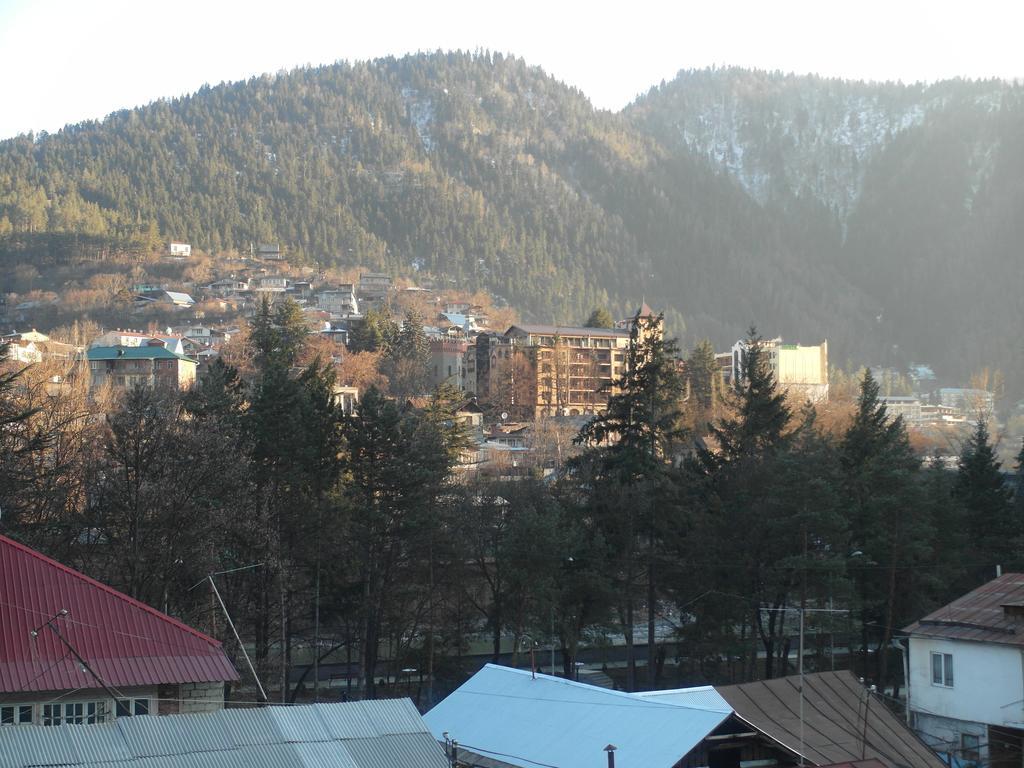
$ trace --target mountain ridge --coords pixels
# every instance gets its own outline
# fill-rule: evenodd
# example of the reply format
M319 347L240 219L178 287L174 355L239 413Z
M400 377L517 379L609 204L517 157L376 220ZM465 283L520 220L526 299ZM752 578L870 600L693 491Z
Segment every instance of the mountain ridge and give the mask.
M777 193L758 198L726 164L668 135L676 105L653 91L619 113L595 109L584 94L516 58L498 55L428 54L303 69L200 89L191 95L129 110L38 138L20 137L0 142L0 255L18 259L11 239L71 233L94 237L154 236L186 239L211 252L243 248L252 241L281 241L299 259L453 280L470 288L485 288L522 308L526 318L579 322L595 305L625 312L641 294L667 310L670 329L689 344L706 335L721 345L741 335L752 321L770 333L808 341L829 337L836 359L882 363L883 340L873 321L884 304L863 274L849 268L846 229L856 218L860 197L840 217L824 196L807 195L786 176Z

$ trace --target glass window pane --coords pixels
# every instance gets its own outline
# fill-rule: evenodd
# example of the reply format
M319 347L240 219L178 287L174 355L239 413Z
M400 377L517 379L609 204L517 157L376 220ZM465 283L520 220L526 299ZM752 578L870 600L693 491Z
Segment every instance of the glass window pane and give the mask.
M953 669L952 654L943 654L945 673L945 685L952 687L953 685Z
M131 706L131 701L128 699L118 699L116 702L116 717L126 717L132 715Z
M20 718L19 719L20 723L26 724L32 722L33 709L32 705L21 705L19 709Z
M14 724L14 707L6 707L0 707L0 725L10 725Z
M145 715L149 714L149 699L136 699L134 703L134 714L139 715Z
M932 663L932 680L933 684L942 685L942 680L943 669L942 666L942 658L940 654L934 653L931 655Z

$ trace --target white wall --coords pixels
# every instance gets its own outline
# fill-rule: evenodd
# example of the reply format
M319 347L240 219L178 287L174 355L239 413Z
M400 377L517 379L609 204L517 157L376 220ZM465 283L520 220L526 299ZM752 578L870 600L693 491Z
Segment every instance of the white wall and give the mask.
M1020 648L987 643L919 638L911 638L909 665L911 710L954 719L998 725L1012 725L1019 727L1024 720L1024 659ZM932 684L931 667L931 655L932 651L953 654L954 687L949 688Z

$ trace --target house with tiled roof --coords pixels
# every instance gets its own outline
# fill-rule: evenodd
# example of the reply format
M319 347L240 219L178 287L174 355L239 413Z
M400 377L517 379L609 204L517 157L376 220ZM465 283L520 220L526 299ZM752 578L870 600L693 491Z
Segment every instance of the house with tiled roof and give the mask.
M4 725L80 725L108 722L116 718L144 714L168 714L215 711L224 707L225 684L238 680L238 674L222 648L221 643L167 615L5 536L0 535L0 742Z
M912 724L923 739L955 765L982 765L1019 764L1024 746L1024 573L1005 573L927 615L905 628L908 708Z

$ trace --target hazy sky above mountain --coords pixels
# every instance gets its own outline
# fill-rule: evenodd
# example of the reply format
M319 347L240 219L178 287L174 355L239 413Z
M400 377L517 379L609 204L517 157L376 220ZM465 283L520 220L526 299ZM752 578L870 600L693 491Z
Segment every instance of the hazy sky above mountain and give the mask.
M54 131L65 125L164 97L182 95L201 86L299 66L439 49L489 50L514 53L585 92L599 108L618 109L662 79L671 79L679 69L725 64L863 79L934 80L957 76L1018 78L1024 76L1018 38L1024 6L1012 0L861 0L844 3L816 0L742 0L609 3L520 0L516 2L396 2L367 0L240 2L183 0L167 3L132 0L0 0L0 70L5 74L0 138L31 130Z

